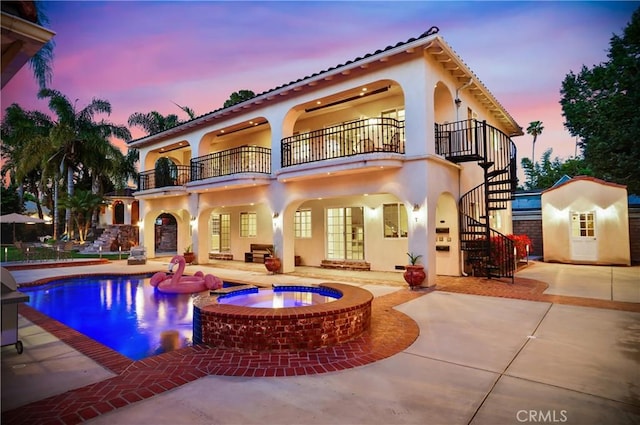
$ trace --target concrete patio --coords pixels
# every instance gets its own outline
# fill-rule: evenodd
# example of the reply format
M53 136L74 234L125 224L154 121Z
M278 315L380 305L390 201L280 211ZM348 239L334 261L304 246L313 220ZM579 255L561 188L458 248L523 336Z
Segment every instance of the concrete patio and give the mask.
M162 393L98 415L86 422L97 424L410 424L507 424L511 423L640 424L640 267L570 266L535 262L518 273L515 286L479 279L439 278L436 290L395 307L417 323L420 333L411 346L384 360L340 371L303 376L250 378L231 376L205 376ZM22 406L47 397L114 377L114 373L73 349L22 317L19 331L26 350L20 357L12 347L2 348L2 411L10 414L13 423ZM362 286L378 297L406 290L400 273L337 272L303 267L296 275L269 275L261 268L238 269L231 266L209 270L226 280L268 283L273 281L312 282L332 280ZM13 273L19 282L27 282L58 274L88 273L85 266L60 269L21 270ZM150 262L145 266L91 265L91 273L124 269L132 272L165 269L163 262ZM543 281L549 285L544 294L518 295L519 280L526 282ZM495 286L495 297L473 294L485 290L489 296ZM547 297L558 301L543 301Z

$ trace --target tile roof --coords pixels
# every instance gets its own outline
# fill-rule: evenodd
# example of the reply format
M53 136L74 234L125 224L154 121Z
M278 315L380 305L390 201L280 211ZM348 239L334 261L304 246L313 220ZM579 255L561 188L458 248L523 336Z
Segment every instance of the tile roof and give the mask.
M514 130L512 135L522 135L522 129L508 113L505 109L482 84L477 77L461 60L458 54L447 45L441 37L435 35L439 33L439 27L433 26L417 37L413 37L403 42L397 43L364 55L337 65L268 90L258 94L251 98L233 105L216 109L158 133L145 136L128 142L132 147L143 146L172 136L204 123L238 108L247 108L263 99L270 99L276 92L294 88L308 83L321 76L351 67L363 65L369 61L376 60L378 56L388 55L423 44L425 40L431 37L433 41L437 41L440 51L432 54L437 55L442 54L454 56L459 62L463 69L455 68L458 73L468 74L475 84L473 89L481 91L480 95L488 102L496 106L503 114L503 121L509 122Z

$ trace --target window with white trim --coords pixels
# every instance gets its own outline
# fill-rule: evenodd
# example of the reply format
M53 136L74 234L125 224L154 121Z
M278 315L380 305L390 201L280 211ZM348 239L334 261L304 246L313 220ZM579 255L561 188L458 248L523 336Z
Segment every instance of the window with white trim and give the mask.
M580 213L572 212L572 218L571 225L572 237L576 238L585 237L595 237L595 213L593 212Z
M294 233L296 238L311 238L311 209L303 209L295 212L294 219Z
M227 213L223 214L211 214L211 229L212 233L211 238L211 252L227 252L231 250L230 244L231 240L231 235L230 226L231 218L230 214Z
M383 204L383 216L384 238L396 238L407 237L408 233L408 219L406 209L404 205L399 203L392 204Z
M257 237L257 214L254 212L240 212L240 237Z

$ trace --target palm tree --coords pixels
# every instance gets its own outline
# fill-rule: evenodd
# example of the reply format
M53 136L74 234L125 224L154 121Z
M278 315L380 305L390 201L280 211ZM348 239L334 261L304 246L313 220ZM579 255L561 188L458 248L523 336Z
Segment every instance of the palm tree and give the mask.
M161 132L186 122L182 120L175 114L170 114L165 116L155 110L147 113L142 113L138 112L131 114L128 120L128 124L131 126L137 126L144 130L149 135ZM195 112L190 107L178 105L177 103L172 102L188 115L190 120L195 118Z
M26 111L17 104L13 104L5 110L5 116L2 122L0 131L3 142L0 146L0 152L3 162L0 174L4 180L9 173L12 180L18 187L18 194L22 205L23 188L34 195L39 217L43 218L40 194L47 190L48 176L45 172L46 166L42 160L42 153L46 151L49 145L48 140L48 135L53 125L52 121L47 115L37 111Z
M91 219L94 214L104 203L104 199L102 196L94 194L89 191L79 190L72 196L64 196L60 203L69 211L71 211L73 220L78 229L79 238L81 243L85 242L91 222Z
M157 133L179 125L181 122L176 114L171 114L164 116L156 111L152 111L145 114L136 112L131 115L128 120L128 124L131 126L137 126L143 129L149 135Z
M538 135L542 134L542 132L544 128L541 121L531 121L527 129L527 134L529 134L533 136L532 150L532 163L535 163L535 145L537 138Z
M187 106L182 106L174 102L172 102L188 115L190 120L193 120L196 116L195 111L191 108Z
M47 83L51 82L53 73L51 65L53 61L55 43L53 39L44 44L41 48L29 61L29 65L41 89L47 88ZM44 6L42 1L33 1L36 11L36 23L41 26L45 27L49 25L49 20L44 11Z
M100 113L111 114L111 106L108 101L94 98L86 107L79 111L62 93L51 89L42 89L38 94L38 98L49 98L49 108L56 114L57 118L50 132L49 137L53 152L48 161L59 165L64 175L66 171L67 191L67 196L72 197L74 192L74 174L92 163L88 159L91 153L106 151L109 144L108 137L115 137L127 141L131 139L130 131L125 127L113 124L104 120L96 122L95 115ZM72 230L71 221L71 211L67 209L66 216L66 222L68 231Z
M117 164L117 168L114 181L116 190L124 189L127 185L128 180L138 181L138 174L136 164L139 160L139 151L136 149L130 148L125 156L123 161Z

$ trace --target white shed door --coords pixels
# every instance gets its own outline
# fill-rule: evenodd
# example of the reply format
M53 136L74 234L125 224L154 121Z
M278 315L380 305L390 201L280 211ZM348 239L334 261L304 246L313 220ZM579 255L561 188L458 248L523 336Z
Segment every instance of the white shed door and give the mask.
M571 259L579 261L597 261L597 243L596 238L595 215L594 211L588 212L571 212Z

